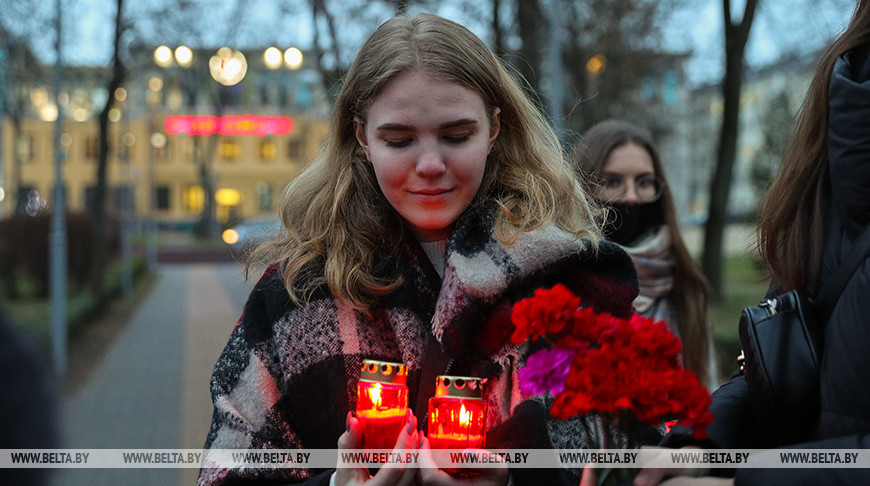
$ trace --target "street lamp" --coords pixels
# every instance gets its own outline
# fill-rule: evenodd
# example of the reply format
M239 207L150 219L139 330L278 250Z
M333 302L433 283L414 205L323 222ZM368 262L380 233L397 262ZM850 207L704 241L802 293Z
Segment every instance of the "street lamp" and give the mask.
M597 75L603 73L606 68L607 58L602 54L597 54L588 60L586 66L587 72L593 75Z
M177 63L182 67L189 67L193 60L193 53L191 49L185 45L181 45L175 49L174 53L174 57Z
M154 54L154 58L156 63L161 67L167 67L171 65L172 61L172 50L168 46L162 45L155 49Z
M212 76L216 81L225 86L234 86L243 80L247 71L247 61L243 53L237 50L227 47L223 47L218 50L216 55L212 56L209 61L209 69Z
M294 47L289 47L284 53L284 60L287 67L293 70L298 69L302 65L303 59L303 54L298 48Z
M283 55L279 49L273 46L266 49L264 53L264 61L267 68L272 70L277 69L281 66L282 60Z

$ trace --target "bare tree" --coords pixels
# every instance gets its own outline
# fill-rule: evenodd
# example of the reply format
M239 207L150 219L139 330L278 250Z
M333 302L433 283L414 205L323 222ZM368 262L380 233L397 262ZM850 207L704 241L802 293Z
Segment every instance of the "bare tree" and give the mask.
M91 289L94 295L99 299L103 297L103 283L107 260L106 251L107 243L106 220L107 170L110 153L112 149L109 138L109 116L110 112L116 104L116 92L121 88L126 76L126 68L122 60L122 47L121 40L126 29L124 19L124 0L116 0L116 12L114 26L112 65L112 73L107 86L107 98L98 118L99 136L99 148L96 172L96 182L89 210L93 221L93 233L92 244L90 248L90 263Z
M546 22L540 0L516 0L516 14L518 34L522 42L518 55L515 59L517 69L525 79L535 95L534 99L539 99L540 89L540 82L538 73L541 72L544 57L543 48L546 44L543 36Z
M759 0L746 0L741 20L737 23L732 19L731 0L722 0L723 7L725 47L725 73L722 86L722 94L724 107L718 145L716 167L710 183L710 201L707 221L705 225L702 261L702 269L710 284L712 297L716 301L720 301L722 296L722 279L723 255L722 250L727 208L731 185L739 132L740 96L744 71L745 48L752 26Z
M11 162L11 180L5 182L7 188L16 187L15 194L9 193L15 205L14 211L19 213L24 212L27 200L25 190L21 185L21 172L23 151L32 151L33 141L22 139L22 121L29 115L28 111L31 89L40 82L44 74L34 53L31 43L35 32L47 27L51 21L47 13L36 10L28 2L21 0L0 0L0 11L4 12L0 18L0 123L3 118L9 118L12 130L9 142L11 146L12 161L3 160L3 150L0 146L0 178L2 178L3 164ZM0 136L1 146L3 141Z
M506 51L505 41L501 19L500 11L502 3L501 0L491 0L491 19L490 26L492 33L492 49L497 55L502 56Z
M667 110L662 79L678 79L682 72L681 64L688 54L680 52L669 52L662 48L662 20L683 3L679 0L572 0L562 2L563 24L566 33L562 59L565 69L567 89L573 96L567 95L566 124L569 129L580 132L607 118L624 118L647 127L656 134L668 131L674 122L661 114ZM644 90L644 83L649 83L650 90Z
M330 101L334 101L338 93L338 86L344 71L341 54L340 43L335 25L336 21L329 11L324 0L309 0L313 30L313 38L312 47L314 51L318 69L321 74L323 85ZM331 65L326 59L327 53L322 43L320 31L318 27L321 17L325 22L328 29L330 50L334 61Z
M10 194L15 204L14 212L19 213L24 212L26 203L26 194L22 194L25 189L21 185L21 174L23 149L28 149L32 141L28 142L22 139L22 122L26 114L29 101L29 89L28 82L33 80L38 76L39 70L36 60L29 46L25 40L7 32L0 32L0 50L4 55L5 59L0 61L3 65L0 81L0 105L3 117L8 117L11 123L11 134L10 141L12 157L11 164L11 180L5 181L7 187L16 187L16 194Z

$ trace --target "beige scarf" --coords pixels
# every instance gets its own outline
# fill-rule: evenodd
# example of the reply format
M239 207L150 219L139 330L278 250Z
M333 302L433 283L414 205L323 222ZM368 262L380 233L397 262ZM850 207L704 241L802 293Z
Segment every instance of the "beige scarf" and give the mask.
M635 310L639 313L658 319L665 319L673 329L676 323L671 304L666 298L671 292L674 282L674 263L671 253L671 239L667 225L662 225L656 232L639 241L637 245L625 248L631 257L636 269L639 283L639 294L633 303Z

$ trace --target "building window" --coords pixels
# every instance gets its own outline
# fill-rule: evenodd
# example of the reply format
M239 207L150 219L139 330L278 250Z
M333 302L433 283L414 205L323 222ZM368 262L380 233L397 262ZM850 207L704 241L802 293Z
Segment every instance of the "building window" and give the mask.
M173 147L176 151L177 154L181 154L188 162L195 162L196 160L198 151L200 150L199 141L195 142L196 138L185 136L177 136L175 139L175 144Z
M183 207L186 212L191 213L200 213L204 206L204 192L201 186L196 185L194 186L188 186L184 189L183 198Z
M155 209L159 211L168 211L170 208L170 188L166 186L157 186L155 192Z
M261 160L266 161L270 161L275 159L277 152L277 147L274 141L270 138L267 138L260 141L260 156Z
M304 157L302 153L303 149L302 138L294 138L289 140L287 144L287 155L288 159L293 160L300 160Z
M111 208L117 212L134 211L134 207L133 192L131 191L129 186L120 186L112 189Z
M92 211L94 207L95 190L95 186L86 186L83 194L84 198L84 206L87 211Z
M17 148L19 159L26 163L33 162L35 159L36 155L34 139L33 135L27 134L23 134L19 136L17 143Z
M238 158L241 154L241 149L240 145L236 139L232 138L226 138L221 140L218 148L218 152L221 157L225 159L234 159Z
M220 222L225 223L238 220L238 208L242 199L242 195L240 191L232 188L221 188L215 192L215 200L217 204L217 217Z
M85 158L87 159L96 161L98 159L99 151L99 140L97 135L91 135L86 138L85 144Z
M267 211L272 209L273 203L273 194L272 187L266 182L261 181L257 183L256 188L259 211Z

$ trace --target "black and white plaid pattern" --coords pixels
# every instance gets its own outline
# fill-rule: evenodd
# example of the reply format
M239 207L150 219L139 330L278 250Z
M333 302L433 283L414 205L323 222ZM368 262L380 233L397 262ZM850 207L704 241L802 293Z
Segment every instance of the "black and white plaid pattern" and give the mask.
M492 214L470 212L461 218L448 241L445 273L443 283L417 242L406 237L394 262L401 271L405 283L368 314L354 311L324 290L302 308L291 304L278 271L269 269L253 289L240 320L215 367L210 384L215 408L205 447L219 449L271 448L333 449L344 430L347 411L354 409L361 362L365 358L404 362L409 366L410 403L415 402L426 339L433 332L452 362L450 373L488 377L486 392L489 410L487 447L546 448L576 443L581 431L567 424L549 427L550 416L540 400L523 400L517 387L517 370L524 359L520 349L510 344L510 311L512 304L539 288L561 282L582 296L584 303L620 315L628 315L638 287L631 261L621 249L605 241L595 252L586 241L574 240L552 226L518 234L513 245L503 245L494 238ZM227 484L249 480L299 482L322 472L308 469L225 469L204 467L200 473L199 485ZM519 469L512 479L523 483ZM550 438L552 432L572 438Z

